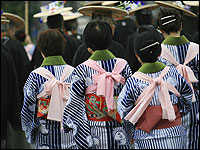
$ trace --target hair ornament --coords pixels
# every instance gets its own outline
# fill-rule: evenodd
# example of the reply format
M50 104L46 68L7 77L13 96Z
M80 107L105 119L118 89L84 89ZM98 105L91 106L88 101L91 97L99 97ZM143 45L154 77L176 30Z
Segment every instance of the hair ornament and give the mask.
M166 16L161 18L160 20L166 19L171 17L175 17L175 15L169 15L171 16Z
M145 47L139 50L142 51L150 47L157 45L159 45L159 42L156 42L152 44Z

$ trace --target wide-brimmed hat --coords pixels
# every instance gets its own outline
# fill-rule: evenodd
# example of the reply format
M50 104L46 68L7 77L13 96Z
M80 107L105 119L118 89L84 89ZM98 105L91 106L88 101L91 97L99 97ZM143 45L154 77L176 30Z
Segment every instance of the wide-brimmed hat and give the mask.
M82 14L78 12L74 13L71 11L65 11L67 12L61 13L63 17L64 21L76 19L84 15L82 15Z
M56 1L51 3L47 5L45 5L40 7L41 11L40 13L36 13L36 14L32 16L35 18L39 18L51 16L55 15L60 14L63 12L72 10L74 8L70 7L64 7L64 3L61 1Z
M129 11L129 15L134 15L135 12L143 9L153 10L159 8L159 5L157 4L149 4L145 5L139 6Z
M103 1L95 1L91 2L88 2L83 4L83 6L101 6L102 2L105 2Z
M199 1L183 1L183 2L185 5L194 6L199 6Z
M104 13L108 12L111 13L113 18L123 17L128 15L127 11L123 10L119 8L112 7L106 6L84 6L86 7L82 7L78 9L79 12L86 16L92 16L93 13L98 12L98 13L100 12Z
M16 31L19 30L23 29L25 25L24 19L19 16L15 14L4 12L2 15L2 17L6 17L6 20L8 20L12 21L15 25Z
M197 15L193 13L188 10L184 9L185 8L181 6L174 2L168 2L170 1L165 2L161 1L154 1L159 5L164 7L168 7L177 9L183 12L185 15L193 17L196 17Z

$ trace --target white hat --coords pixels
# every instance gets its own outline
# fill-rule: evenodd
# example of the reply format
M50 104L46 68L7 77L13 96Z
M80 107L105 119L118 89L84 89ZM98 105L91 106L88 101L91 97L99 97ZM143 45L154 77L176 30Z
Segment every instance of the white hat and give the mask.
M63 12L68 11L74 9L71 7L64 7L64 2L62 1L56 1L49 4L50 5L45 5L40 7L41 11L41 12L34 15L32 16L35 18L39 18L51 16L59 14Z
M199 6L199 1L183 1L183 2L185 5L194 6Z
M107 12L111 13L113 18L116 18L126 16L128 15L127 11L123 10L119 8L112 7L106 6L84 6L86 7L82 7L78 9L79 12L86 16L92 16L92 14L96 12L101 13L101 12L103 13L107 13Z
M17 31L23 29L25 25L24 20L24 19L17 15L11 13L3 12L2 17L6 17L2 20L5 22L9 22L7 21L10 20L9 23L11 21L15 24L16 30Z
M135 12L143 9L153 10L154 9L159 8L159 5L157 4L149 4L145 5L139 6L131 10L130 9L129 15L134 15Z
M193 17L197 17L197 15L193 13L188 10L184 9L184 6L183 8L184 5L179 5L178 3L174 2L170 2L166 1L168 2L158 1L154 1L159 5L164 7L168 7L177 9L181 11L186 15Z
M78 12L74 13L71 11L67 11L63 13L61 13L63 17L64 21L75 19L80 17L83 16L82 14Z

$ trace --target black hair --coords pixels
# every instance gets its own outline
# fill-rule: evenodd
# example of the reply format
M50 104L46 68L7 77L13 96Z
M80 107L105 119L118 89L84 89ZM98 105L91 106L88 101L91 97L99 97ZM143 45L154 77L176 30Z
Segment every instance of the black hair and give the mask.
M134 42L134 47L135 53L139 56L142 61L147 63L156 62L161 52L161 44L160 46L161 41L161 37L159 33L153 26L149 25L143 25L139 27L136 32ZM156 45L152 46L149 45L155 44ZM151 46L150 47L146 47L149 46Z
M103 21L98 20L94 20L90 22L89 22L86 26L83 33L85 44L86 42L87 47L91 48L93 51L98 50L103 50L107 49L110 45L112 41L113 37L112 34L112 30L109 24Z
M21 42L24 42L26 37L25 31L23 30L19 30L15 32L15 38Z
M64 21L64 27L66 31L68 31L77 30L78 26L78 24L77 19L74 19L70 20Z
M60 32L56 29L47 29L49 30L44 31L39 34L39 37L37 41L37 44L39 51L43 53L45 57L52 56L58 56L63 54L65 47L65 43L66 41L62 33Z
M180 11L177 10L173 8L160 8L160 11L158 15L157 23L160 30L162 30L168 34L170 34L172 32L178 32L179 29L180 31L181 26L183 23L183 21Z
M152 24L153 17L152 12L152 11L147 9L143 9L135 12L136 20L139 25L148 25Z
M47 19L47 23L46 23L49 29L58 29L56 28L62 29L63 25L63 16L60 14L56 14L58 15L48 16Z

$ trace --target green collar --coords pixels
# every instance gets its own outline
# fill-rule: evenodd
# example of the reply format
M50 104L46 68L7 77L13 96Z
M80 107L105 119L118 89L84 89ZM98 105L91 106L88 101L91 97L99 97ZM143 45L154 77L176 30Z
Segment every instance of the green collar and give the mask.
M111 59L116 58L109 50L96 50L89 59L96 60L94 61L103 60L107 60Z
M174 37L170 36L166 37L164 41L163 40L162 44L173 45L182 45L188 43L189 43L188 39L183 35L179 37Z
M62 56L49 56L45 58L44 57L43 63L40 65L43 66L58 65L65 65L66 63L63 58Z
M138 71L140 72L147 73L153 73L158 72L164 69L166 65L164 65L164 64L157 61L153 63L145 63L140 67Z

